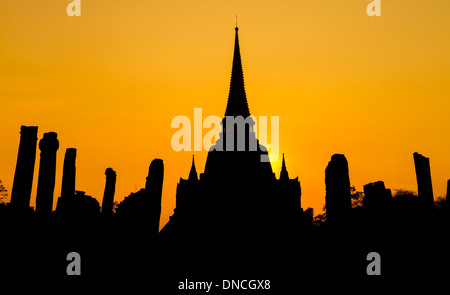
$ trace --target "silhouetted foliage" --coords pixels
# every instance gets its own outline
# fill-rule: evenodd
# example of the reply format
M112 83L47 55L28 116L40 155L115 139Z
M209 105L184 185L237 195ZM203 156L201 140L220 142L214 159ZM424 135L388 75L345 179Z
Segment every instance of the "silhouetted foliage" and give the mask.
M413 191L404 189L398 189L394 191L396 192L395 193L394 198L403 198L412 199L417 198L417 194Z
M100 206L98 201L94 198L85 194L85 192L81 191L76 191L75 195L70 199L66 211L65 209L63 215L74 217L91 218L98 216L100 212Z
M117 211L117 210L119 203L118 201L114 201L113 206L113 213L116 213Z
M447 207L447 202L445 197L438 197L435 201L435 206L437 210L445 210Z
M137 192L130 193L130 195L126 197L119 203L116 201L115 211L116 215L121 216L137 216L139 212L144 214L146 209L144 205L145 201L146 193L145 189L142 189Z
M319 227L325 223L326 221L326 213L322 213L324 214L319 214L314 217L313 223L315 227Z
M305 221L309 223L312 223L314 219L314 209L310 207L308 207L305 211L304 209L303 216Z
M8 196L8 192L7 190L4 186L2 182L2 180L0 180L0 203L6 203L7 198Z
M358 191L356 190L355 186L352 185L350 188L351 198L352 204L352 208L361 207L363 203L364 196L364 192Z
M395 212L395 216L399 219L401 219L407 222L414 222L423 217L423 212L421 204L420 204L418 195L414 192L409 190L401 189L396 190L392 200L393 202L393 211Z

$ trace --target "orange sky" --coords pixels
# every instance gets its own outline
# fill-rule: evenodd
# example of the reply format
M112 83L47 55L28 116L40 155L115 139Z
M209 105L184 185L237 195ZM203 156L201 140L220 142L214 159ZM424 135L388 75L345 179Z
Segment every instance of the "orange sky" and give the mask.
M57 131L60 142L58 155L55 200L60 194L62 167L65 148L77 147L77 188L101 201L105 180L104 171L108 166L118 171L116 200L121 200L131 192L144 186L149 164L153 158L163 158L165 166L162 225L166 223L175 203L175 189L179 177L188 177L192 152L174 152L170 144L174 129L170 128L171 119L180 114L193 118L194 107L203 107L203 116L224 114L230 79L234 37L235 14L239 15L240 41L247 95L251 113L256 116L280 116L280 151L286 154L287 167L291 177L300 176L303 208L312 207L319 213L325 201L324 169L333 153L344 153L349 161L351 183L359 190L368 182L383 180L390 189L416 189L412 152L416 151L430 157L435 197L444 195L450 172L450 142L448 116L450 107L450 1L382 0L381 17L368 17L366 13L367 0L336 1L260 0L197 0L193 1L81 0L83 14L79 17L67 17L65 0L0 1L0 97L1 123L0 178L9 191L12 186L21 125L39 125L39 139L44 132ZM207 152L196 152L197 171L203 172ZM31 206L35 201L39 157L37 159ZM272 164L278 177L281 165L278 161Z

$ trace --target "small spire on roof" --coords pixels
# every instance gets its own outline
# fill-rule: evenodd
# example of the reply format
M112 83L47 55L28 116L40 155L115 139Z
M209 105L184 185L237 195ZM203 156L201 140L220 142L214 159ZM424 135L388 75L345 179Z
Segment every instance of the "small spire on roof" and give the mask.
M192 163L191 169L190 171L188 180L198 180L198 177L195 166L194 156L193 154Z
M284 154L283 152L282 166L280 174L280 180L289 180L289 177L286 167Z

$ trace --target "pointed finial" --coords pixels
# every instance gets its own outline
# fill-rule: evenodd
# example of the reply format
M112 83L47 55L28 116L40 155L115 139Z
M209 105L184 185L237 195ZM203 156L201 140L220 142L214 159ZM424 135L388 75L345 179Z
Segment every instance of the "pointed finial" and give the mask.
M289 180L289 176L286 168L285 161L284 153L283 152L282 166L280 176L280 180Z
M235 29L237 32L238 28L238 22L237 21L238 17L236 14L236 27Z
M195 166L194 156L193 154L191 169L189 175L188 180L198 180L198 177Z

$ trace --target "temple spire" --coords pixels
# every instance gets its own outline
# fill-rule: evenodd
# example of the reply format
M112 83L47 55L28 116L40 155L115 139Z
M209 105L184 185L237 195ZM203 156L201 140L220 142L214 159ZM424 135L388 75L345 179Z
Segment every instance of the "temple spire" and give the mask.
M194 156L193 154L192 163L191 169L190 171L188 180L198 180L198 177L195 166Z
M282 166L280 174L280 180L289 180L289 177L286 167L284 153L283 154Z
M250 114L245 91L243 72L240 51L238 33L238 28L236 25L235 32L235 42L234 53L231 78L230 87L225 116L242 116L245 118L249 116Z

